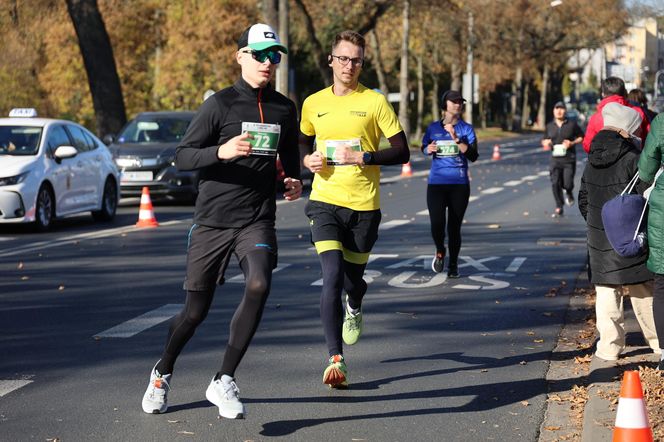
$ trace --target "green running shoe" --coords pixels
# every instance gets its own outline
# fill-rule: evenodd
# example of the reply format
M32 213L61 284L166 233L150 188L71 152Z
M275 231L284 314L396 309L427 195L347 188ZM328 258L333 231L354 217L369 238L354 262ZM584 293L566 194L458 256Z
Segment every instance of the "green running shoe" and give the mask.
M344 342L348 345L352 345L356 343L359 339L362 333L363 323L362 313L361 309L357 314L353 314L348 311L348 294L346 297L346 311L344 320L342 328L342 337Z
M334 355L329 358L329 365L325 370L323 376L323 383L329 385L330 388L334 388L343 389L348 387L347 378L347 367L342 355Z

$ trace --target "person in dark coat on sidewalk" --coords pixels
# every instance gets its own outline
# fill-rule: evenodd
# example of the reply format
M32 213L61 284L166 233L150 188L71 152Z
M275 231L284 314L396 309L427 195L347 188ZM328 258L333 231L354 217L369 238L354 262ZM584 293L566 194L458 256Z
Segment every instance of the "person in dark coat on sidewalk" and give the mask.
M664 175L658 178L655 186L650 195L647 228L649 251L647 266L655 275L654 280L654 295L653 306L655 325L659 336L664 335ZM653 119L651 126L651 131L646 139L645 146L638 162L640 178L644 181L649 183L653 181L658 170L663 166L664 158L664 114L660 114ZM664 360L660 360L659 369L664 370Z
M639 128L642 118L635 110L617 103L608 103L602 111L604 126L592 141L588 161L582 177L578 199L580 211L587 223L587 242L591 271L591 281L596 287L596 322L599 335L595 356L605 360L617 360L625 345L625 335L623 313L623 296L629 295L633 309L647 343L655 353L660 353L659 344L655 330L652 307L653 299L652 274L646 267L647 251L631 258L622 257L615 252L607 238L601 216L603 204L621 193L636 173L640 150L640 141L632 135ZM644 182L637 185L637 190L641 193L648 187Z

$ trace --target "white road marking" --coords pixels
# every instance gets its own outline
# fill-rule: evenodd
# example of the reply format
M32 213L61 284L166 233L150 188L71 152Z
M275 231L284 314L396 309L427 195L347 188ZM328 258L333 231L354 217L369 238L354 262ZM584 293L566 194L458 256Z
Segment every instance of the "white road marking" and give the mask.
M504 186L512 187L515 186L522 184L523 181L521 180L513 180L503 183Z
M505 189L502 187L491 187L493 188L488 188L481 191L482 194L494 194L502 191Z
M244 283L245 279L243 273L239 273L241 274L236 275L231 278L226 280L226 282L231 283ZM290 264L278 264L276 268L272 271L273 274L278 272L292 265Z
M429 210L427 209L421 211L416 213L416 215L429 215Z
M523 182L524 181L532 181L539 178L539 175L529 175L527 176L522 177Z
M479 196L470 196L469 198L469 202L471 202L475 201L481 197Z
M393 220L385 222L380 224L379 230L388 230L393 228L399 226L410 223L412 221L404 219L400 219L398 220Z
M492 261L500 258L495 256L480 259L476 260L468 256L458 256L466 262L457 266L460 268L471 266L479 271L488 272L490 269L481 263L485 262Z
M0 398L12 392L13 391L23 387L33 382L32 380L0 380Z
M527 258L525 257L518 257L513 259L513 260L510 264L505 270L507 272L517 272L523 263L524 262L525 262Z
M5 257L19 255L74 243L85 240L106 238L112 236L120 235L124 233L134 232L142 230L133 225L82 233L65 237L50 241L43 241L16 248L10 251L0 251L0 257ZM161 223L160 226L167 226L179 224L187 222L191 224L192 218L185 218L187 219L173 220Z
M168 320L177 314L183 308L183 304L167 304L163 306L136 317L104 331L93 336L95 338L128 338L133 336L156 325Z

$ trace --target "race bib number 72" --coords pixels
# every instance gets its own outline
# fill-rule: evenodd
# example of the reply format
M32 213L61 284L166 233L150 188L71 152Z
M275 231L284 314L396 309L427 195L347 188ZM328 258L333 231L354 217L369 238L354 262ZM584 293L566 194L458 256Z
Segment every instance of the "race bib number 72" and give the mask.
M242 122L242 133L249 132L253 138L249 140L252 147L252 155L265 156L270 156L275 157L277 153L277 149L280 135L280 125L276 124L266 124L262 123Z

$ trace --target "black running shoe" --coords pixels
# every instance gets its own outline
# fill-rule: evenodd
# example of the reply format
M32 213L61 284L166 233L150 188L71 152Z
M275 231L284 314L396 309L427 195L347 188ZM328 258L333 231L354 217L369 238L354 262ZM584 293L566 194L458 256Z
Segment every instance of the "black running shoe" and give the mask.
M460 276L459 271L458 273L458 268L457 264L450 264L448 267L448 275L447 273L448 278L453 279L459 278Z
M437 273L441 273L443 270L445 253L443 252L436 252L432 261L432 262L431 266L433 271Z

